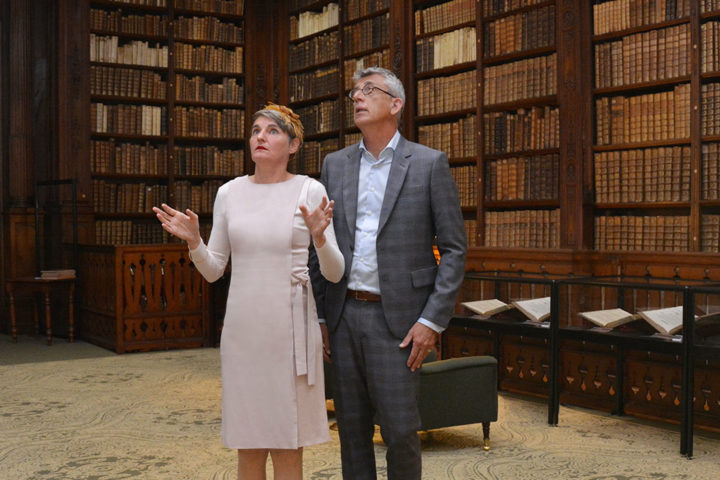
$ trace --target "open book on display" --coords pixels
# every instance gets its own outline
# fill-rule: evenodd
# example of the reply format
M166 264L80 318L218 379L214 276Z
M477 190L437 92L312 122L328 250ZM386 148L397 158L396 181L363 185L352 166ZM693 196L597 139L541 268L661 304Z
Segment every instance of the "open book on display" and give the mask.
M520 300L512 302L513 307L514 306L524 314L531 320L535 322L542 322L550 316L550 296L526 300Z
M463 302L462 305L480 316L488 318L497 313L513 308L513 306L501 301L497 299L490 299L486 300L482 300L467 302Z
M673 307L652 310L648 310L639 312L639 316L656 329L660 333L666 335L673 335L683 328L683 306L677 306Z
M630 322L639 318L639 315L630 313L620 308L613 308L615 309L610 309L581 312L578 314L583 318L601 327L608 328L613 328Z

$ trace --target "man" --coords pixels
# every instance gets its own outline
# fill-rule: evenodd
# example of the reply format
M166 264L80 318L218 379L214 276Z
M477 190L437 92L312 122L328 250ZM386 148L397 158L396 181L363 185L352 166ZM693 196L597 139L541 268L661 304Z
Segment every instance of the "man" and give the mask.
M331 354L335 382L333 393L341 443L343 478L347 480L376 479L376 471L373 440L374 424L378 424L387 449L388 479L393 480L421 479L420 441L417 433L420 423L417 402L419 368L424 358L435 346L440 332L447 327L464 273L466 238L457 190L444 153L408 141L398 132L398 123L404 104L404 89L399 79L389 70L373 67L356 72L350 97L354 105L354 121L364 135L362 141L327 156L323 163L321 181L326 187L329 199L334 200L334 226L338 243L346 263L345 274L338 283L328 283L313 275L319 315L327 324L322 327L326 352ZM442 260L437 264L433 251L436 241Z

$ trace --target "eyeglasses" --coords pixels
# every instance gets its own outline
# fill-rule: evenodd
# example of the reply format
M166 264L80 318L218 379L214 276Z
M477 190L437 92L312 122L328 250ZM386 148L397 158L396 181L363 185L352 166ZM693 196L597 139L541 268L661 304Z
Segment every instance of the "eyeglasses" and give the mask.
M354 88L347 94L351 101L356 102L354 97L357 92L362 92L364 96L369 96L373 94L374 90L378 90L388 95L392 98L397 98L393 94L374 85L370 84L367 84L362 87L363 88L357 87Z

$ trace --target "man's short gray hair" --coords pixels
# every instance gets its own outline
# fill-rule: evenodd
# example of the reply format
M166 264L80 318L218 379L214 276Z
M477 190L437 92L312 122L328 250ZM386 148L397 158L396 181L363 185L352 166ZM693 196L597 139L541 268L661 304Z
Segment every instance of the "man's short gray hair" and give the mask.
M376 66L362 69L356 71L353 76L353 82L356 83L363 78L376 74L384 77L387 89L393 96L402 100L404 107L405 101L405 92L403 84L397 76L391 71L381 67Z

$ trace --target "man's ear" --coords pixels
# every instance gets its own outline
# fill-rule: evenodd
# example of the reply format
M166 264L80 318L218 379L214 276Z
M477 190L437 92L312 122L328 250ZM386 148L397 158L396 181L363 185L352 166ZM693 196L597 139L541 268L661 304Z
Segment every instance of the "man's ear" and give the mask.
M403 100L399 98L396 97L392 99L391 115L397 115L402 110L403 106Z

